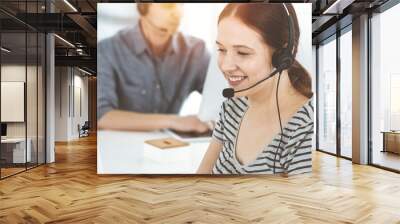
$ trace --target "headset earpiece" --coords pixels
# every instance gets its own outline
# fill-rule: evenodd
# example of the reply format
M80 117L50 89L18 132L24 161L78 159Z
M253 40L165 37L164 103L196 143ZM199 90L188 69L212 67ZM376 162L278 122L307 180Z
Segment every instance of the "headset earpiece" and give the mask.
M281 72L283 70L289 69L290 67L294 62L293 48L294 42L293 38L294 32L293 22L289 11L284 2L283 4L282 4L287 14L288 18L288 41L287 46L281 48L276 50L272 56L272 64L275 68Z
M277 69L281 71L289 68L293 63L293 57L288 48L283 48L276 50L272 56L272 65Z

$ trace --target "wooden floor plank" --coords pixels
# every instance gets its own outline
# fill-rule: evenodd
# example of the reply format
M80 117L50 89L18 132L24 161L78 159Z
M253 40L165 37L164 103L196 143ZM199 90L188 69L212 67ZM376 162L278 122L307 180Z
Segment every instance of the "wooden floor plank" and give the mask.
M313 152L313 173L286 178L261 175L227 177L187 176L103 175L96 175L96 137L92 136L78 141L56 144L56 163L42 166L0 181L0 223L212 223L400 223L400 175L372 167L352 164L350 161L341 159L319 152Z

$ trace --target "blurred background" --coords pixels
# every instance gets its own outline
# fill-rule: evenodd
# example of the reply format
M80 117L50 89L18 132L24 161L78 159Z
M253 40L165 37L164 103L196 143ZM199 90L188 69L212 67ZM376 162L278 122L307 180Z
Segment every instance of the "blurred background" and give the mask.
M219 14L227 3L214 3L210 4L204 3L191 3L189 4L184 4L184 13L179 30L183 33L200 38L205 41L208 51L215 56L216 52L215 47L215 42L217 31L217 22ZM120 30L125 28L134 26L138 18L138 13L136 9L136 4L132 3L99 3L97 6L97 40L98 42L115 34ZM293 4L295 8L299 23L301 32L300 39L299 50L297 58L314 77L315 72L312 70L311 21L311 4L297 3L299 4ZM196 114L199 110L202 96L196 92L190 95L182 107L180 113L181 115ZM220 71L217 68L212 74L221 75ZM217 58L212 56L211 60Z

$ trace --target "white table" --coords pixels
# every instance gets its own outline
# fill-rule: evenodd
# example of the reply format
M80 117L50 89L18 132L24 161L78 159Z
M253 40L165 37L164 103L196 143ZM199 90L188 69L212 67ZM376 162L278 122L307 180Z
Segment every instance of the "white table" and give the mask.
M99 131L97 134L97 170L98 174L194 174L196 171L209 145L209 141L199 142L190 142L188 146L162 150L143 142L147 140L169 137L171 136L163 132L129 132L107 131Z
M1 139L1 144L4 145L12 145L14 146L12 150L13 150L13 158L12 162L15 163L25 163L25 162L26 158L28 160L26 162L31 162L31 146L32 142L30 138L27 138L27 147L25 152L25 138L4 138L6 139ZM27 155L25 153L26 151Z

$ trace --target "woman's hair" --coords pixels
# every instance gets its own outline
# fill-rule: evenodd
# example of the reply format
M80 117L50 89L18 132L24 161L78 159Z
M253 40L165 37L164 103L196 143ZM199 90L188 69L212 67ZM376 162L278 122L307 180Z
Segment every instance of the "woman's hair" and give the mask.
M289 38L289 24L288 20L289 18L283 5L284 4L267 3L269 4L257 3L250 3L246 4L234 3L229 3L223 10L219 16L218 23L223 19L230 16L233 16L237 18L260 34L267 45L271 47L275 50L283 48L287 46ZM311 98L313 94L311 84L312 86L310 75L302 65L295 59L288 71L288 74L291 84L298 92L307 97ZM286 4L293 21L292 39L293 47L293 57L295 57L297 53L300 33L299 26L296 14L292 4Z

